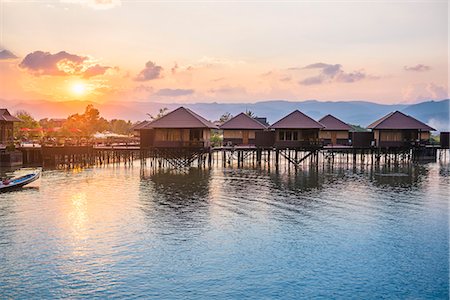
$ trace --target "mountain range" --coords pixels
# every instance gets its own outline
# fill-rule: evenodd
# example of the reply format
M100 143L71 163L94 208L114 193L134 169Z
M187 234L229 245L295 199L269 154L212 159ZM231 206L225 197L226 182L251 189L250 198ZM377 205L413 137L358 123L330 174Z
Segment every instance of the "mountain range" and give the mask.
M268 122L272 123L294 110L298 109L316 120L327 114L331 114L350 124L365 126L393 111L399 110L420 120L441 131L449 131L449 111L450 99L435 101L426 101L416 104L409 105L405 104L381 104L365 101L335 101L337 102L310 100L297 102L281 100L264 101L252 103L193 103L189 104L173 103L144 102L132 101L98 103L83 101L54 102L42 100L14 101L0 99L0 108L8 108L12 114L19 110L25 110L37 119L46 118L65 118L71 114L82 113L88 104L93 104L106 119L122 119L134 121L149 119L148 114L156 115L160 109L166 107L169 111L181 106L189 108L210 120L218 120L222 114L228 112L235 115L241 112L250 111L261 117L267 117Z

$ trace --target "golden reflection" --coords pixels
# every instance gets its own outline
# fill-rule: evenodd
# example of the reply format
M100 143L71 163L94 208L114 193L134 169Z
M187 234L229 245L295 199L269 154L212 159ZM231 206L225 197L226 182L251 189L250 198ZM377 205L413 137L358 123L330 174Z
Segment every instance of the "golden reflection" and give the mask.
M88 220L87 209L87 198L85 192L78 192L71 197L71 203L72 209L69 215L69 220L72 225L72 229L78 240L85 237L84 233L86 228L86 224Z

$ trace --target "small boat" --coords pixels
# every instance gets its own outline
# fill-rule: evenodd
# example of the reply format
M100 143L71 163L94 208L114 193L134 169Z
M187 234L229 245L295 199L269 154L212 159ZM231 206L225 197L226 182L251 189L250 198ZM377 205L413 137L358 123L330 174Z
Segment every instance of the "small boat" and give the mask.
M33 173L32 173L22 176L8 180L6 180L0 181L0 192L3 192L12 190L20 188L36 180L40 177L40 172L38 171Z

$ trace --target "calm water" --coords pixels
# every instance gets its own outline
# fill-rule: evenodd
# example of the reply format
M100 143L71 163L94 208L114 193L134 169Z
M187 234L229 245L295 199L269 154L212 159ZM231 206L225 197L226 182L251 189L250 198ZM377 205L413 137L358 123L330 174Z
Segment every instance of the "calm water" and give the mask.
M192 169L185 172L155 172L149 169L142 170L137 163L132 167L117 166L67 171L56 170L43 172L42 178L33 187L15 192L0 194L0 298L116 297L179 298L251 298L255 299L312 297L323 298L438 298L447 299L449 294L449 227L448 200L450 181L450 164L433 164L408 165L395 169L376 169L347 166L306 168L296 174L281 170L236 169L216 167L209 170Z

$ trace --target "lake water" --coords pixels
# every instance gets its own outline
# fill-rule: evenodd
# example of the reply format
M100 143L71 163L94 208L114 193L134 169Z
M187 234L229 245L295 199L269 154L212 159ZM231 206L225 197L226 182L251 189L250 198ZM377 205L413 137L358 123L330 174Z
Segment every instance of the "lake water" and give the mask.
M80 298L85 297L154 298L175 299L179 298L234 299L350 298L363 299L380 298L447 299L449 295L449 224L448 201L450 181L450 165L446 163L410 164L391 169L346 165L306 167L299 171L223 168L215 165L212 169L162 172L140 168L136 161L133 167L112 165L88 169L44 171L40 180L31 187L19 191L0 194L0 298Z

